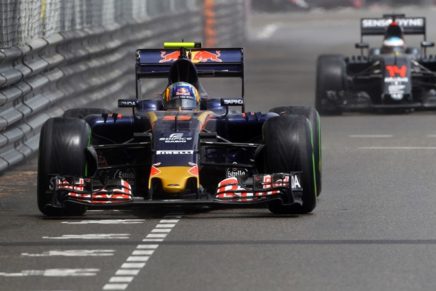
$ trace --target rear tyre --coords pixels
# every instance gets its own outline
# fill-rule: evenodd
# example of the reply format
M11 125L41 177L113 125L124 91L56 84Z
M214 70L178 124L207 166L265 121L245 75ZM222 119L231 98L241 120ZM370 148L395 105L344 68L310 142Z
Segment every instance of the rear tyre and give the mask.
M111 111L101 108L72 108L74 109L69 109L64 112L63 117L68 118L75 118L84 119L86 116L94 114L101 114L105 113L109 114L110 112Z
M315 165L316 183L317 193L318 197L321 193L322 185L322 157L320 119L318 112L312 107L308 106L283 106L281 107L275 107L269 111L283 115L301 115L306 117L310 121L312 136L312 142L314 153Z
M268 208L272 213L279 214L302 214L311 212L316 207L317 197L314 158L311 140L311 127L309 122L304 116L290 115L283 115L269 119L266 121L263 127L264 146L263 151L264 163L264 173L277 173L281 172L288 173L294 171L302 171L302 184L303 188L302 205L284 205L281 203L271 203Z
M345 84L346 68L344 58L339 55L322 55L318 58L317 65L316 94L315 103L316 108L321 115L340 115L342 111L338 104L340 100L340 94L345 93ZM330 94L336 95L336 100L332 100Z
M37 183L37 199L39 210L44 214L48 216L58 216L81 215L85 213L86 207L80 205L70 204L66 204L49 192L50 174L54 174L62 176L86 177L86 148L88 144L90 136L90 129L87 123L83 120L71 118L51 118L43 126L41 131L39 147L38 172Z

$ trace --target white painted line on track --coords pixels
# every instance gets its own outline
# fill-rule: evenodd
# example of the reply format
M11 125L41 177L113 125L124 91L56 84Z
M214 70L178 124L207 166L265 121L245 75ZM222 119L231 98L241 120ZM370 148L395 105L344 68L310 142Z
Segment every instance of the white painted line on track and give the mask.
M146 238L141 241L145 242L161 242L165 239L159 238Z
M157 249L159 245L157 244L140 244L142 245L138 245L137 248L138 249Z
M151 256L154 252L154 250L136 250L132 252L132 255L136 256L140 255L138 256L146 255Z
M429 134L425 136L428 138L436 138L436 134Z
M65 221L61 222L64 224L79 225L93 224L114 225L135 224L141 224L145 222L145 220L143 219L104 219L100 220L91 220L71 221Z
M175 226L175 224L159 224L154 227L156 228L171 228Z
M106 284L103 288L103 290L125 290L128 286L128 284L117 284L111 283L113 284Z
M254 36L258 39L266 39L271 38L272 35L278 30L279 26L280 25L276 23L275 25L274 23L266 26L256 35Z
M51 250L46 252L38 253L21 253L21 256L36 257L51 257L55 256L74 257L85 257L90 256L94 257L101 256L113 256L115 252L115 250Z
M130 238L130 234L124 234L119 233L115 234L69 234L56 237L43 236L42 238L45 239L66 240L79 240L83 239L84 240L98 240L119 239L128 239Z
M129 262L147 262L149 260L150 256L129 256L126 261Z
M159 246L158 242L162 242L176 225L179 221L181 217L180 215L173 215L169 214L162 219L142 241L142 243L136 246L135 250L133 250L131 254L121 266L103 287L102 290L124 290L128 288L128 284L138 275L141 269L145 267L146 263L154 253ZM124 283L126 284L119 284Z
M145 263L126 263L122 264L121 268L131 269L135 269L137 268L139 269L144 267L145 265Z
M166 238L167 234L163 233L165 234L157 234L152 233L148 234L146 238Z
M57 269L35 270L24 270L20 272L12 273L0 272L0 277L22 277L32 276L55 277L85 277L96 276L100 269L93 268L79 269L70 269L64 268L62 269Z
M362 150L436 150L436 147L432 147L414 146L396 146L390 147L374 146L370 146L368 147L360 147L357 149Z
M171 228L156 228L152 230L152 233L169 233L171 230Z
M109 282L122 283L130 283L132 281L134 277L130 276L114 276L110 278Z
M175 224L180 221L178 220L180 219L164 219L160 221L160 224L170 223Z
M350 138L392 138L393 136L394 135L386 134L355 134L347 136Z
M138 269L119 269L121 270L117 270L115 275L134 275L134 276L138 275L138 274L140 270Z

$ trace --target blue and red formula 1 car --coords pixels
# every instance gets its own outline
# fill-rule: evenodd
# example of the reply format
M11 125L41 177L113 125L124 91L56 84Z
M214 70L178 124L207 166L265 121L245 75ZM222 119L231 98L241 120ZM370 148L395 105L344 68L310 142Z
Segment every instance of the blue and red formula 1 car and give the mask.
M132 108L132 116L126 116L97 109L74 109L65 113L63 117L49 119L44 125L41 132L38 172L38 205L41 212L47 216L81 215L90 207L126 207L134 205L179 205L221 207L267 207L274 213L308 213L314 209L321 190L321 163L319 121L318 113L310 107L286 107L274 108L269 113L244 112L244 75L243 50L239 48L202 48L196 43L167 43L164 49L138 49L136 66L137 98L119 100L118 105L123 108ZM242 83L242 93L240 98L207 98L199 79L204 77L222 77L239 78ZM143 98L143 84L154 78L167 78L168 84L160 98Z

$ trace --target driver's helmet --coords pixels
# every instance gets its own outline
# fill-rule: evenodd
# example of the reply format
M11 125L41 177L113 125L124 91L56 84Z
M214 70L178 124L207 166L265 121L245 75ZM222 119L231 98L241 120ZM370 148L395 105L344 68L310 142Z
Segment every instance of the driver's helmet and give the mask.
M399 37L387 37L383 42L383 46L386 47L404 47L405 43L403 39Z
M182 110L191 110L198 109L200 104L200 95L197 89L192 84L185 82L175 82L166 88L163 94L163 107L167 110L171 109Z
M386 31L385 36L383 43L382 49L382 53L388 53L401 52L404 50L405 46L405 42L403 38L403 33L402 29L398 24L397 22L393 21L388 27Z

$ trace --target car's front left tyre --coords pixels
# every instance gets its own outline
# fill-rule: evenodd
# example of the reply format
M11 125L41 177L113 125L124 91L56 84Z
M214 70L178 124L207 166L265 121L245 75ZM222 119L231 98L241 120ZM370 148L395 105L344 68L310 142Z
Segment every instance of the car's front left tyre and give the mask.
M283 106L279 107L271 108L270 112L274 112L283 115L300 115L304 116L309 120L311 127L312 138L312 142L314 153L315 165L315 169L317 188L317 193L318 197L321 193L322 187L322 158L321 135L321 124L320 117L316 109L312 107L308 106Z
M264 148L263 149L263 171L266 173L280 173L301 172L303 192L302 197L302 204L292 204L288 205L284 204L279 201L274 202L269 205L269 210L276 214L299 214L310 213L316 206L317 200L317 196L315 172L315 163L311 138L311 127L307 118L300 115L281 115L270 119L266 121L263 127Z

